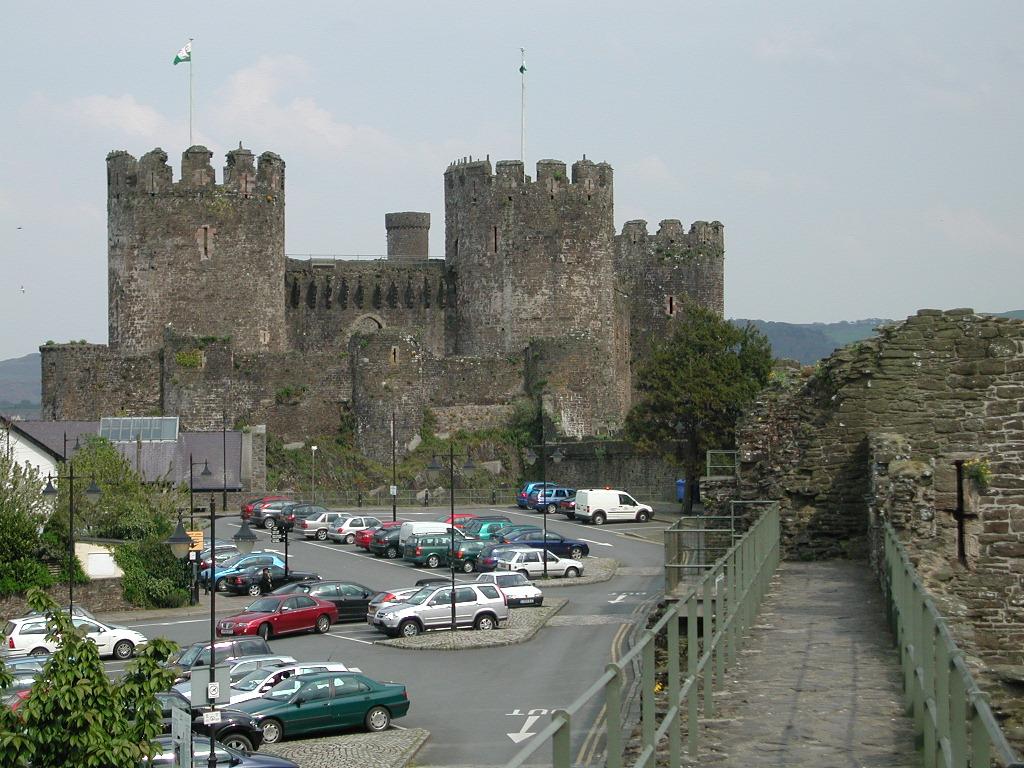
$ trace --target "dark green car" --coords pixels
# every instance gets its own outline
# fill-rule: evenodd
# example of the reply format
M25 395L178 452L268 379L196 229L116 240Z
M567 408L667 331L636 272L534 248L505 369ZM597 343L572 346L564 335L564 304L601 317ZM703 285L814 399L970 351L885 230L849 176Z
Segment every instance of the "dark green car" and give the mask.
M437 533L435 534L423 534L411 536L405 542L403 553L403 559L408 562L429 568L438 568L442 563L446 562L452 539L450 533ZM456 547L461 539L456 538Z
M482 539L488 539L495 533L504 527L508 527L513 524L507 520L497 520L471 521L465 527L464 532L472 536Z
M476 570L476 560L482 549L493 542L479 539L468 539L461 541L457 541L454 553L455 569L467 573ZM447 547L442 554L442 564L449 567L448 551Z
M241 702L231 707L253 715L263 732L263 744L273 744L287 737L319 733L361 725L370 732L382 731L388 728L392 719L406 715L410 706L405 685L379 682L360 674L351 672L333 672L297 676L284 679L261 698Z

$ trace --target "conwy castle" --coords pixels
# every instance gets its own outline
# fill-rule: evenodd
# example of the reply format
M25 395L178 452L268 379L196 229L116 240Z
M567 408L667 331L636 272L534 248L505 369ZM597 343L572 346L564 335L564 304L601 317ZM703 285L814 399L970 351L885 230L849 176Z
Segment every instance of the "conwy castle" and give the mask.
M540 161L532 179L520 161L459 160L445 170L445 258L428 257L429 213L386 213L387 255L375 260L293 259L285 254L285 163L277 154L231 150L218 185L208 149L195 145L182 153L181 178L175 182L165 152L157 148L138 159L120 150L107 156L109 345L69 344L42 346L43 415L49 419L93 419L113 415L178 415L187 430L218 428L224 412L231 423L266 423L270 432L290 440L335 431L346 418L354 422L358 448L376 459L391 457L390 423L395 413L401 452L430 412L439 432L490 427L505 422L519 401L539 402L558 439L613 435L620 429L631 402L631 382L639 359L690 301L723 312L724 243L721 223L697 221L686 231L678 220L666 220L651 234L645 221L629 221L617 235L613 220L613 170L607 163Z

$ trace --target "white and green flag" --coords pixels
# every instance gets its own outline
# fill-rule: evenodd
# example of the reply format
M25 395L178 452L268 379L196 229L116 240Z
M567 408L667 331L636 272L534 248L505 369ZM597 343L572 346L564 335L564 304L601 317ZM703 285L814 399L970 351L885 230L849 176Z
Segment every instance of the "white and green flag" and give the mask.
M192 42L190 39L178 52L174 59L173 64L177 65L178 63L189 62L191 61L192 47Z

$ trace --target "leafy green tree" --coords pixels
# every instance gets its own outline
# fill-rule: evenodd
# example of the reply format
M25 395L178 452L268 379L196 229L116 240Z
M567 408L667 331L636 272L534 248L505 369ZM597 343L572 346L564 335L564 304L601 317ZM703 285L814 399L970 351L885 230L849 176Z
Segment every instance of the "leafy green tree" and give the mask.
M749 404L767 381L772 365L771 349L766 337L751 326L737 328L713 312L691 305L668 338L655 345L651 355L638 371L637 384L638 398L627 417L626 431L639 448L682 463L686 480L684 513L691 514L705 451L733 446L735 422L744 406Z
M60 643L29 697L15 714L6 707L0 709L0 768L134 768L155 753L153 740L162 730L161 707L155 695L173 684L174 673L161 665L176 649L175 643L157 638L139 652L137 658L130 663L123 678L116 682L108 677L99 658L96 645L73 628L70 616L59 610L54 602L37 588L29 592L29 603L34 609L46 611L49 638ZM0 685L7 672L0 667Z
M40 492L44 482L34 467L16 464L10 451L2 450L0 454L0 540L0 597L21 592L31 586L48 586L53 579L38 557L42 546L40 530L48 514L49 507L44 502Z

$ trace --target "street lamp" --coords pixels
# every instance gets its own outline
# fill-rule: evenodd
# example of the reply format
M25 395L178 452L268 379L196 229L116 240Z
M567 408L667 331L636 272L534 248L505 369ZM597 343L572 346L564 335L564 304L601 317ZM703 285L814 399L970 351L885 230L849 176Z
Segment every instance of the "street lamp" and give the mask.
M392 500L392 522L397 522L397 490L396 467L396 433L395 412L392 410L391 419L391 443L392 483L390 489Z
M317 445L311 445L312 459L311 487L312 491L312 504L316 505L316 486L315 463L316 453L318 449Z
M42 491L43 496L56 497L58 492L53 484L52 480L63 481L67 479L69 498L68 567L69 611L69 616L73 616L73 589L75 573L74 565L75 561L74 544L75 537L74 530L75 497L74 492L75 475L73 463L70 459L67 463L68 469L68 475L64 477L57 475L48 475L46 487ZM94 478L90 478L90 484L83 493L90 502L95 502L101 495L101 491Z
M193 473L194 467L199 465L199 462L193 460L193 456L190 452L189 459L189 482L190 512L190 525L189 530L195 530L194 513L195 509L194 504L194 477ZM190 586L190 605L196 605L198 601L198 557L192 564L190 570L191 577ZM201 477L211 477L212 473L209 468L208 461L204 459L202 462L204 468L200 474Z
M455 568L455 508L454 447L453 442L449 442L450 518L449 524L450 528L450 541L449 560L451 579L451 632L456 631ZM428 473L435 475L443 469L435 454L427 468ZM467 449L467 460L463 467L464 471L471 471L476 468Z
M541 418L541 441L540 445L541 481L538 497L541 502L541 508L543 528L544 549L543 568L543 577L548 579L547 550L548 533L547 529L548 519L548 491L546 477L546 462L545 449L546 445L544 429L543 412ZM556 448L551 457L557 465L564 459L565 455L560 448ZM537 454L531 449L527 449L526 456L527 462L532 465L537 459Z

